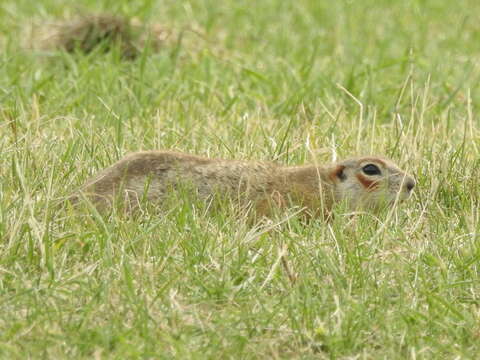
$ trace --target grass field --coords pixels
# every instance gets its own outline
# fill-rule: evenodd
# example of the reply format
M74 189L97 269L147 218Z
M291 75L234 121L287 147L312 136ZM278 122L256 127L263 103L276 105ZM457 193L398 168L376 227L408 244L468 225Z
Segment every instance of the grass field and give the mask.
M480 357L480 119L480 62L479 1L418 0L178 1L126 1L1 0L0 15L0 358L99 359L141 358L218 359L314 359L472 359ZM392 158L418 179L414 197L392 213L359 216L352 225L340 212L330 224L318 220L304 227L294 217L252 228L229 213L210 213L178 199L164 216L149 214L133 219L57 210L56 201L70 194L92 174L132 151L143 149L173 149L217 157L277 161L288 165L312 161L327 162L359 154L381 154ZM42 25L81 11L118 13L161 24L172 31L171 39L159 53L146 51L135 61L123 61L117 52L82 55L28 47L33 32L42 33ZM297 280L293 284L279 259L285 254Z

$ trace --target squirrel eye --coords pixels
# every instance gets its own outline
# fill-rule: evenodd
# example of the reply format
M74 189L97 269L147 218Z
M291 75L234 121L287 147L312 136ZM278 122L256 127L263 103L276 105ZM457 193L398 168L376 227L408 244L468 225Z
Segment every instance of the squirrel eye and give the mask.
M375 165L373 164L366 164L362 169L363 172L367 175L380 175L381 173L380 169Z

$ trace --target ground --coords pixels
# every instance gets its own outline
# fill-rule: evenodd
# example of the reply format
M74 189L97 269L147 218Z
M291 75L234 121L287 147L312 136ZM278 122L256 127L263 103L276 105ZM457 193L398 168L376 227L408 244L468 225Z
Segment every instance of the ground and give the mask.
M480 129L479 125L480 33L476 16L480 11L480 2L439 0L239 1L126 1L2 0L0 8L0 357L9 359L228 358L260 359L271 358L409 359L476 358L480 353ZM376 154L388 156L417 178L414 198L393 211L375 215L345 216L340 209L332 222L314 221L305 225L290 213L256 227L226 212L207 212L202 206L177 199L166 214L146 213L136 218L61 209L58 204L92 174L130 152L142 149L174 149L208 156L275 161L284 164L333 161L353 155ZM163 25L171 35L159 52L145 48L137 59L127 60L117 52L67 53L35 44L50 23L81 13L108 12Z

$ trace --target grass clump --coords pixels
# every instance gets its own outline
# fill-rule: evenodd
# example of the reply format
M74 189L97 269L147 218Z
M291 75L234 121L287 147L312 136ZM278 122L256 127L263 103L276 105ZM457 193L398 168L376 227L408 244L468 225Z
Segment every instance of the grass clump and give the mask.
M134 61L124 61L118 53L68 54L47 58L40 52L22 48L23 25L35 18L53 19L67 17L76 11L73 4L49 0L40 2L4 0L0 5L0 173L0 356L6 358L173 358L472 358L479 353L479 258L479 107L477 50L478 27L472 16L480 5L473 0L455 4L449 1L338 1L333 3L305 0L294 2L261 1L248 6L236 1L211 2L85 1L84 6L93 13L107 12L175 28L196 28L159 53L142 52ZM57 200L69 195L93 173L113 163L128 152L143 149L173 149L217 157L272 160L288 164L339 159L356 154L379 153L393 158L417 178L414 198L394 212L375 217L364 214L353 221L339 213L331 223L313 222L306 227L284 213L283 222L251 227L228 213L207 214L201 206L179 203L163 216L148 214L136 219L55 210ZM293 283L281 262L284 257L296 279Z
M130 20L119 16L115 16L107 14L94 15L84 16L80 18L68 20L55 26L44 40L43 47L61 49L73 53L78 51L87 54L99 49L104 52L112 51L115 46L120 53L121 57L127 59L133 59L138 56L150 36L152 40L154 50L158 50L161 45L161 41L160 34L152 34L152 31L147 28L134 19ZM140 34L141 30L147 31L147 34ZM156 32L160 32L159 28Z

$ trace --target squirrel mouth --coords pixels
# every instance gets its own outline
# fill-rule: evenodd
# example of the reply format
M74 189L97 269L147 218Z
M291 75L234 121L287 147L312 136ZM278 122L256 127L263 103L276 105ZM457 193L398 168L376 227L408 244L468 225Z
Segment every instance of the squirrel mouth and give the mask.
M400 192L395 198L393 198L390 202L390 204L393 205L397 203L402 203L409 199L411 197L411 193Z

